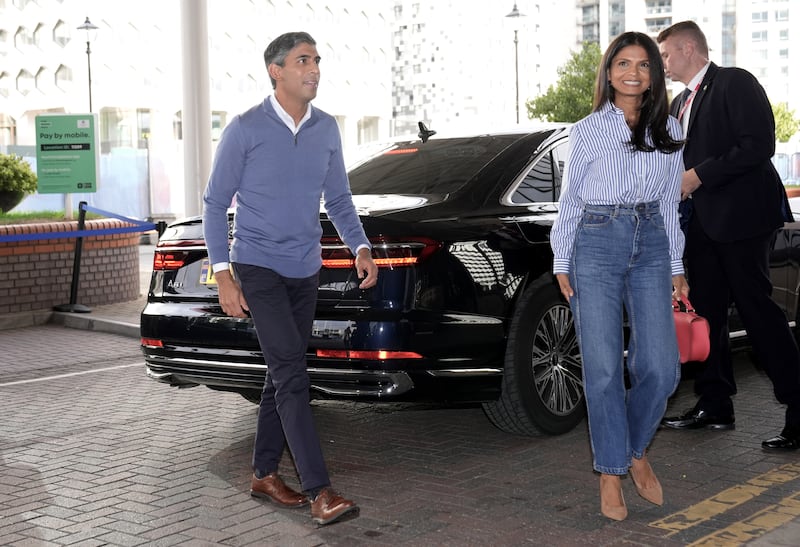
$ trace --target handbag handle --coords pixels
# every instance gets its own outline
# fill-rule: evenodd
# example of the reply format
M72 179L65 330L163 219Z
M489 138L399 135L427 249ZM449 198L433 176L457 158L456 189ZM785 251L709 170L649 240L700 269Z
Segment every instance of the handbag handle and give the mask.
M678 300L673 300L673 310L690 313L695 313L695 310L688 298L688 297L681 295Z

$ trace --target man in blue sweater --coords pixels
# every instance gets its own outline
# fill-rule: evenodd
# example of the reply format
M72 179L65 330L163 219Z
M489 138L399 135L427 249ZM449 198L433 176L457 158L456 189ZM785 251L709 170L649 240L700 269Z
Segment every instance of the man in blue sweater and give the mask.
M362 290L376 285L378 269L371 257L371 248L354 206L345 169L338 127L333 117L309 104L316 96L320 78L319 58L313 37L301 31L280 35L265 49L264 58L275 93L260 104L233 118L222 134L204 197L203 227L209 255L218 284L220 305L227 315L244 318L251 314L268 370L259 410L254 445L251 494L285 507L304 507L310 502L313 521L325 525L358 512L358 506L332 489L309 403L309 382L305 358L315 311L321 255L320 199L341 237L355 255L355 265ZM304 494L293 491L276 473L286 444L292 453ZM227 212L234 198L236 210L232 241L229 251Z

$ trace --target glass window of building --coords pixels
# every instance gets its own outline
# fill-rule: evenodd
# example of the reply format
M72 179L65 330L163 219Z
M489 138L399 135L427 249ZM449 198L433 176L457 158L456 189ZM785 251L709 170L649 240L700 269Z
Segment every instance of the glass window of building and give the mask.
M67 66L62 64L56 69L55 74L55 84L59 89L64 90L68 89L68 86L72 84L73 80L73 74L72 69Z
M647 32L651 34L656 34L662 30L668 27L672 24L672 17L656 17L658 18L647 19L646 24Z
M151 113L150 109L137 109L137 120L138 142L138 148L148 148L148 142L151 132Z
M672 0L646 0L646 13L649 15L653 14L668 13L672 11Z
M17 91L23 95L27 95L28 93L34 89L34 76L28 71L23 69L18 72L16 79L16 87Z
M9 146L17 144L16 135L16 121L11 117L0 112L0 146ZM0 73L0 84L2 81L2 76ZM0 87L0 92L3 90Z
M60 20L54 25L53 32L53 41L57 44L62 47L66 46L70 40L70 32L69 28L64 21Z
M54 80L49 70L44 67L40 67L35 76L35 85L36 89L40 91L45 93L51 89L54 85Z
M211 136L213 141L217 141L220 139L222 131L226 124L227 113L220 111L213 111L211 117Z
M33 32L33 42L37 47L41 47L42 43L43 43L42 36L46 29L44 25L40 23L35 28Z
M33 38L31 34L27 28L20 26L17 30L14 36L14 44L17 49L22 49L33 44Z
M0 74L0 96L8 97L10 93L11 86L9 74L8 72L2 71Z

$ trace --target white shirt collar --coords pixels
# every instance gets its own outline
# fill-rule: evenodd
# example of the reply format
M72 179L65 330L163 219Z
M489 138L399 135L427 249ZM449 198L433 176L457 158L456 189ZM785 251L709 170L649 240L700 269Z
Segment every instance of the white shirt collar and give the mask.
M268 98L275 111L279 117L293 133L296 135L303 124L311 117L312 105L309 104L305 114L296 127L293 119L284 109L277 100L274 95L270 95Z
M702 81L705 76L710 65L710 61L705 64L705 66L688 82L687 87L691 90L695 89Z

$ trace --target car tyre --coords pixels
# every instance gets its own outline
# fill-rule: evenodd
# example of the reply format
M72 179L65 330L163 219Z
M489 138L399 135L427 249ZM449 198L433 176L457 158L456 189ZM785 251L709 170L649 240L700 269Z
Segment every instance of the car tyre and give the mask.
M571 310L549 278L538 280L525 290L517 304L510 326L506 351L501 395L498 400L484 403L483 408L490 421L501 430L514 434L532 436L564 434L574 428L586 416L582 380L582 363Z

